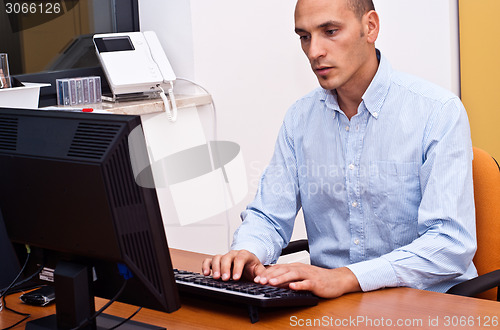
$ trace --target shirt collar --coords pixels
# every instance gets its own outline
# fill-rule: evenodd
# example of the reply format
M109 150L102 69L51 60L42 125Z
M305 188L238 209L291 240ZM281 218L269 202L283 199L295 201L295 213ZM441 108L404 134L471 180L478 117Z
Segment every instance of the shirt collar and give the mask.
M388 93L390 85L390 80L392 73L392 69L389 62L385 57L381 55L379 50L377 48L377 56L380 59L379 66L375 75L369 86L363 95L362 99L366 108L369 112L374 118L378 118L379 115L382 109L382 106Z
M322 101L324 101L327 108L335 111L333 115L336 115L336 113L341 111L337 100L336 93L337 92L325 89L321 89L321 93L320 97Z
M379 66L376 73L369 86L362 97L365 106L369 113L377 120L390 87L390 78L392 73L392 69L387 59L381 55L380 51L376 48L377 56L379 60ZM336 92L330 90L322 89L321 91L320 98L328 108L335 111L334 114L341 111L337 101Z

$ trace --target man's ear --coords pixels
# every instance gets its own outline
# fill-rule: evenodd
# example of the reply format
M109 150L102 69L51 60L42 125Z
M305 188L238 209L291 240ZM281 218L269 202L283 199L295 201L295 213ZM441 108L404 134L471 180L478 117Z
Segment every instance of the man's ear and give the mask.
M374 44L377 38L378 38L379 28L380 28L379 17L377 13L373 10L371 10L364 15L363 20L363 21L368 42Z

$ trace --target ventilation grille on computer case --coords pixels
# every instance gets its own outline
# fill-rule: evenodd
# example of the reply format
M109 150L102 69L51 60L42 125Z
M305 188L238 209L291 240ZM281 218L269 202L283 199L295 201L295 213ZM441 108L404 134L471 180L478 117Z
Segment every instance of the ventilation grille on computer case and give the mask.
M122 235L123 244L124 244L127 255L137 265L139 269L143 270L143 274L147 279L149 281L150 285L154 287L156 292L163 295L163 289L161 285L160 275L160 271L156 262L157 259L156 252L152 243L153 241L151 234L147 231L141 231L143 232L138 232ZM149 251L148 255L142 255L145 251Z
M106 152L109 146L120 130L121 126L108 124L89 123L81 122L78 126L74 137L68 152L68 156L75 157L93 159L100 159Z
M15 151L17 146L18 124L18 118L0 117L0 150L4 150Z
M124 166L120 164L130 163L130 158L128 150L128 145L124 139L114 151L104 166L104 170L112 188L111 194L114 207L118 207L135 205L141 203L141 196L138 185L135 182L131 166Z
M107 160L103 170L111 188L109 192L111 198L113 211L119 222L116 224L121 243L127 256L137 267L143 271L143 275L152 286L154 286L157 292L164 292L161 285L159 269L156 264L156 252L152 243L153 239L144 222L137 219L146 218L145 210L142 205L144 201L140 186L136 184L131 166L122 166L130 161L130 157L127 140L123 139Z

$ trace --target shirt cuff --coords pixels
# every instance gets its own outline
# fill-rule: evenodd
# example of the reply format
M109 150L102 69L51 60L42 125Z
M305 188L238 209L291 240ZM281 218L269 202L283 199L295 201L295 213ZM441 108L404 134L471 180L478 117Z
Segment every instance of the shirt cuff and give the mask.
M258 259L265 265L267 261L267 258L268 254L266 249L259 246L254 243L236 242L231 245L231 250L246 250L252 253L257 256Z
M364 261L346 266L355 274L361 288L363 292L375 290L386 287L397 287L399 282L390 262L382 258L375 258L375 259Z

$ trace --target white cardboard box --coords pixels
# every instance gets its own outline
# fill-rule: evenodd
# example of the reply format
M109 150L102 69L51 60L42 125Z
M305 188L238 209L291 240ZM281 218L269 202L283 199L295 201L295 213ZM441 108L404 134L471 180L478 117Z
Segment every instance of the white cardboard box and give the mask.
M17 87L2 89L0 89L0 106L4 107L21 108L27 108L34 109L38 108L38 104L40 92L40 88L50 86L50 84L32 83L25 82L27 83L23 83L24 87Z

